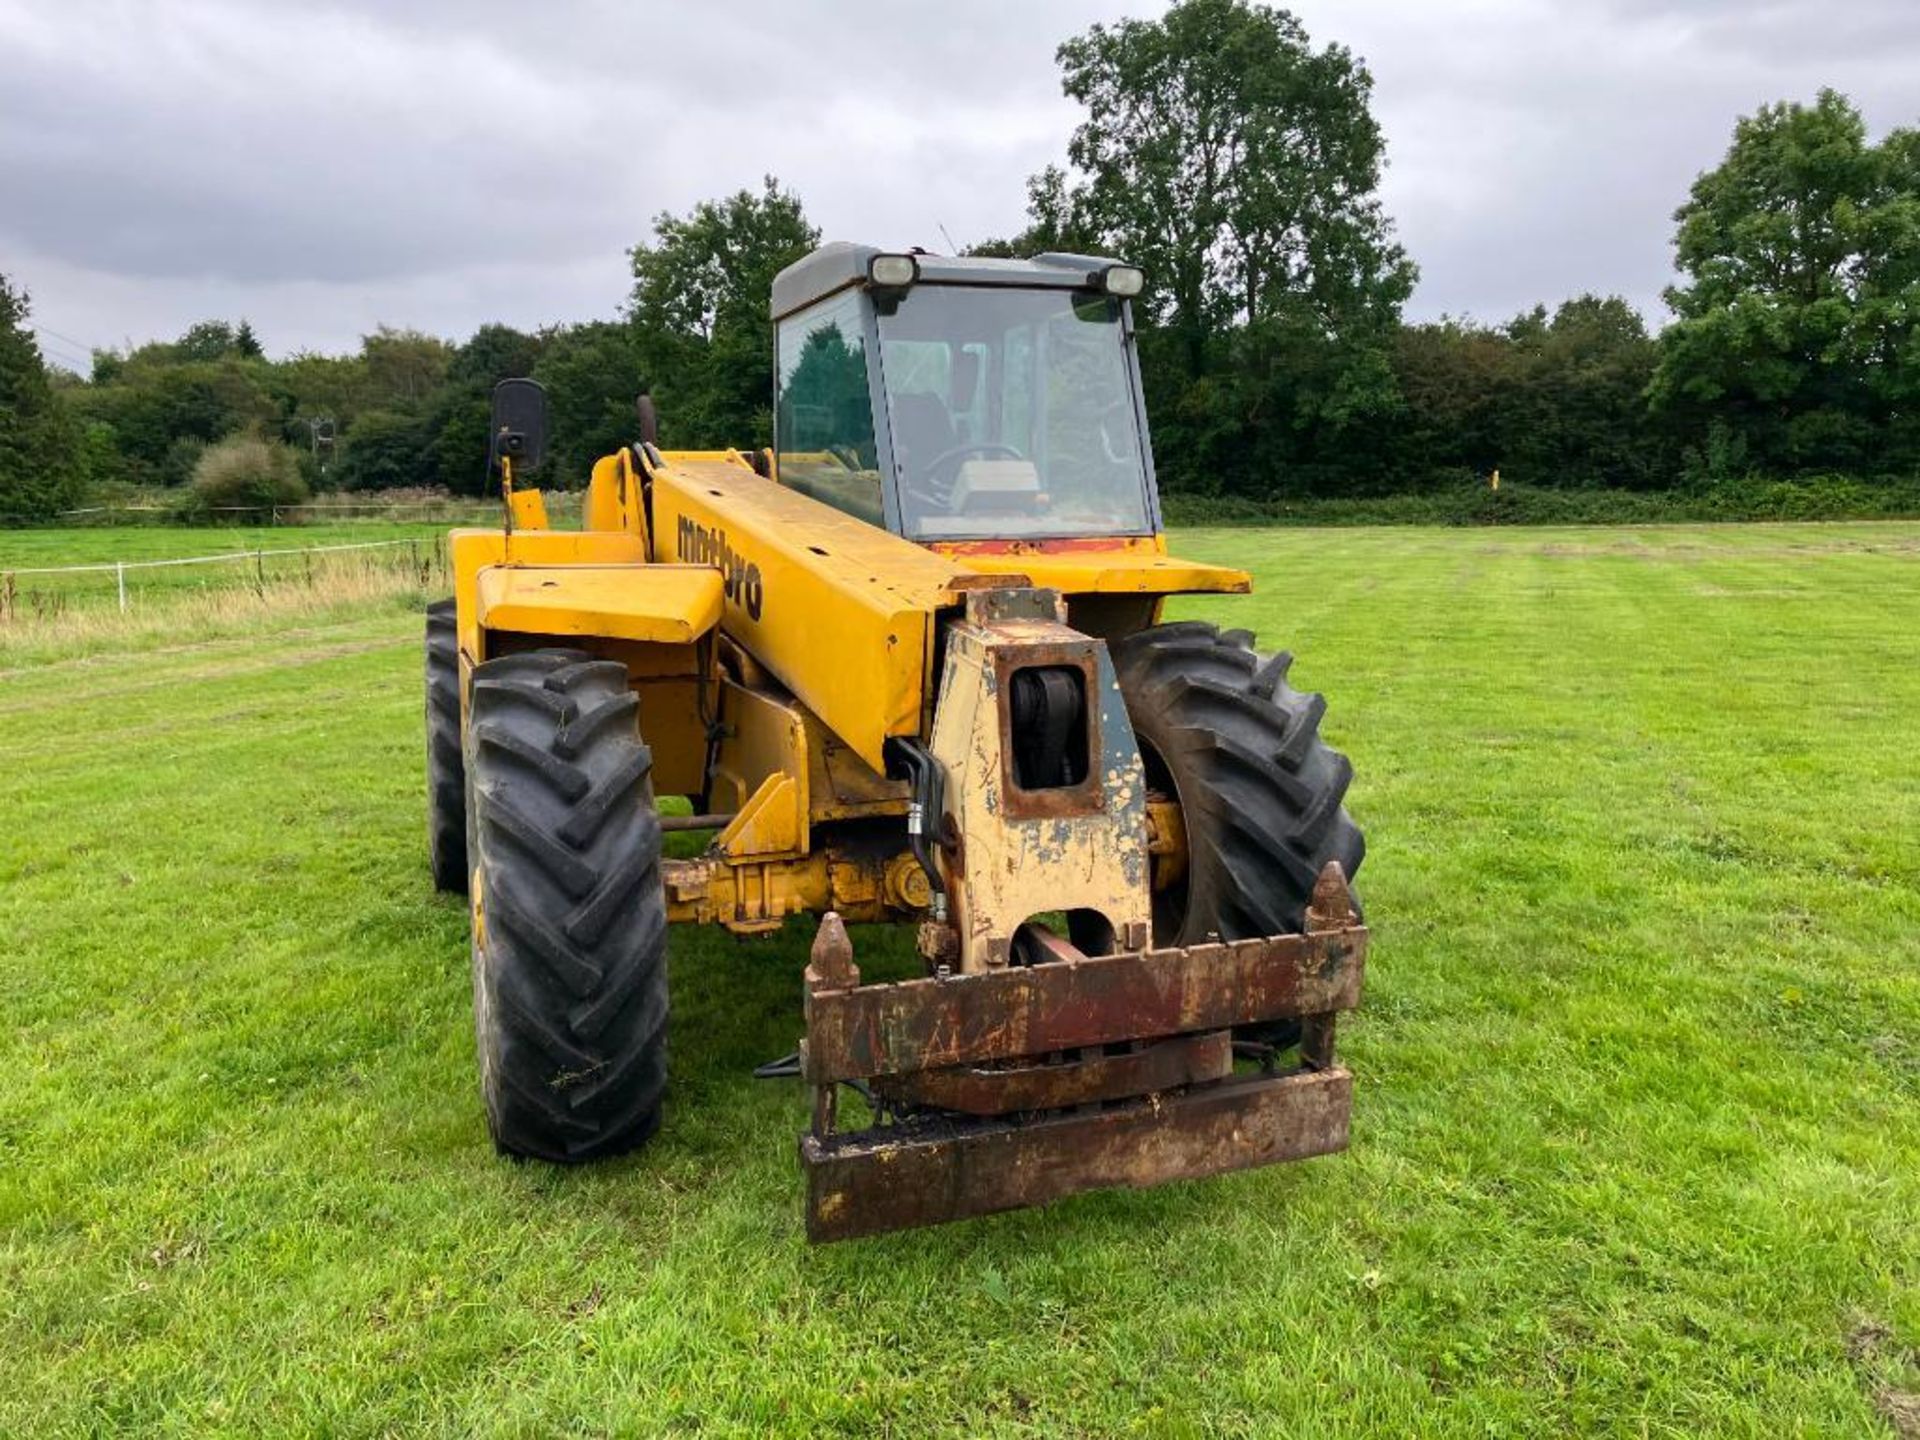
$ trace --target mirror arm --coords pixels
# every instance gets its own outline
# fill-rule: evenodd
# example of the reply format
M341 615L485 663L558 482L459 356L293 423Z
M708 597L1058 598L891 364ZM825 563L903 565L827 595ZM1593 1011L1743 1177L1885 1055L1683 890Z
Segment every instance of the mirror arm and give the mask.
M510 564L512 559L512 541L514 533L512 491L512 458L503 450L500 461L502 479L503 521L504 542L503 547L503 563Z

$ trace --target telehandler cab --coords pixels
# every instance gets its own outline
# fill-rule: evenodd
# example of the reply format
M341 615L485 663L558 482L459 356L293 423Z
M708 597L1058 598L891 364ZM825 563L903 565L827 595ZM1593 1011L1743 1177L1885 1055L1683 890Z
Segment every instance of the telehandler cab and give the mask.
M504 1153L570 1163L631 1150L660 1126L666 1074L668 926L687 923L767 935L798 915L820 916L804 978L804 1037L786 1069L812 1088L812 1125L801 1141L810 1239L833 1240L1023 1206L1102 1186L1142 1186L1341 1150L1347 1144L1351 1078L1334 1060L1335 1015L1358 1004L1368 938L1348 889L1364 844L1342 804L1352 769L1318 734L1324 701L1289 684L1289 655L1258 655L1247 632L1160 618L1167 595L1247 592L1247 573L1169 557L1162 535L1129 305L1142 273L1112 260L1051 253L1024 261L909 254L832 243L776 277L775 443L771 451L661 452L644 397L636 442L594 465L579 531L549 529L539 492L512 487L539 459L546 417L537 385L509 380L497 391L493 464L506 498L503 527L452 532L453 598L428 610L425 663L431 865L440 887L469 894L480 1079L493 1140ZM926 978L863 986L843 922L916 922ZM664 858L663 830L711 832L698 859ZM862 1125L844 1129L840 1087L862 1096ZM685 797L693 813L662 818L662 796Z

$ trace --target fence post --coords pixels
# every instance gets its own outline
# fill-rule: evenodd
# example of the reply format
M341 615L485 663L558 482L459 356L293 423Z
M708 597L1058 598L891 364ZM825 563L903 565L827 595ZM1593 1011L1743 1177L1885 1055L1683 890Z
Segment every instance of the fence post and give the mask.
M124 614L127 609L127 600L125 582L125 566L124 561L116 561L116 578L118 595L119 609Z

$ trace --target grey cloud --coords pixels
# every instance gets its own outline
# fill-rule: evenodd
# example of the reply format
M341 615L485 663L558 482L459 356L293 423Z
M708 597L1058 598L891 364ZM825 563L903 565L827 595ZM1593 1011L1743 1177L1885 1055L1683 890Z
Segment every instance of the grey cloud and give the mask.
M527 4L518 0L338 0L322 7L257 0L176 0L166 5L0 0L0 46L11 59L0 107L0 263L35 292L37 317L59 332L100 344L176 331L203 314L250 314L273 348L346 345L380 319L459 336L490 317L526 324L614 313L626 290L624 249L646 236L653 215L778 174L827 234L890 243L963 243L1020 226L1027 174L1062 157L1075 112L1059 95L1053 49L1092 21L1159 9L1154 0L998 0L853 6L833 0ZM1496 317L1587 289L1624 293L1654 316L1669 269L1670 216L1693 176L1723 153L1735 115L1830 84L1853 94L1877 129L1914 122L1920 23L1909 1L1600 0L1579 6L1536 0L1295 0L1313 37L1345 43L1371 65L1390 158L1384 198L1424 275L1412 309Z
M185 6L131 27L84 9L68 24L1 25L20 75L1 100L0 163L10 201L9 239L109 272L155 277L352 282L394 277L477 261L567 253L574 219L592 220L604 199L555 157L589 111L575 96L528 82L511 64L451 37L396 45L386 32L323 15L276 21L271 12ZM530 127L480 92L490 84L534 107L544 122ZM589 149L604 160L609 143Z
M1870 58L1875 51L1889 48L1912 58L1918 21L1911 0L1844 0L1813 3L1806 0L1637 0L1599 0L1597 12L1631 21L1659 25L1684 35L1699 50L1795 66L1824 61L1850 62Z

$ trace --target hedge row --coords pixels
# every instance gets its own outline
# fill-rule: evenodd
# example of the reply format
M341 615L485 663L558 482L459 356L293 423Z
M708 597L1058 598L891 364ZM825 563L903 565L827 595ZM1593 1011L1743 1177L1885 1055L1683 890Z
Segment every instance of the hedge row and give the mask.
M1831 475L1772 481L1753 481L1685 491L1560 490L1509 483L1494 492L1484 483L1413 495L1264 502L1235 498L1170 494L1163 497L1164 518L1172 525L1296 525L1319 526L1418 525L1437 526L1631 524L1716 522L1811 521L1920 518L1920 478L1881 481Z

